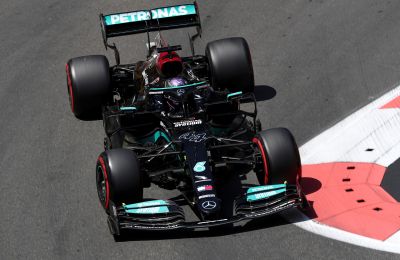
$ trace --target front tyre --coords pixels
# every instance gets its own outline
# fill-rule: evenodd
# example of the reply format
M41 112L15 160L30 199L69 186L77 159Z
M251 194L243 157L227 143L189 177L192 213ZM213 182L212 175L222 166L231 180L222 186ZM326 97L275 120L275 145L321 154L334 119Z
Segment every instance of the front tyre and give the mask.
M111 202L118 206L122 205L122 203L135 203L143 200L143 192L142 177L139 168L139 163L136 155L133 151L125 149L111 149L113 150L108 150L102 153L98 158L96 166L96 181L98 196L101 204L108 214L109 212Z
M276 128L262 131L255 136L253 140L261 154L262 162L255 170L260 185L281 184L286 183L290 185L297 185L301 177L301 162L298 147L293 136L287 128Z

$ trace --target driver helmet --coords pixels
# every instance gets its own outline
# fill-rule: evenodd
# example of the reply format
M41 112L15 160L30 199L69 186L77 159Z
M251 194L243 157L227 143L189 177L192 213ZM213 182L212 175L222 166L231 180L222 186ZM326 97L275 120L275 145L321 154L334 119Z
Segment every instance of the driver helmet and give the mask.
M184 86L188 84L187 80L185 78L181 77L172 77L174 78L167 79L164 84L165 84L165 87L170 88L177 88L175 95L177 95L177 97L171 99L174 99L180 97L185 93L184 89L179 88L180 86Z
M187 80L183 77L175 77L171 78L165 81L165 87L177 87L187 85Z
M175 52L161 52L158 57L157 59L156 66L159 74L167 78L174 77L178 76L182 71L183 69L183 65L181 57Z

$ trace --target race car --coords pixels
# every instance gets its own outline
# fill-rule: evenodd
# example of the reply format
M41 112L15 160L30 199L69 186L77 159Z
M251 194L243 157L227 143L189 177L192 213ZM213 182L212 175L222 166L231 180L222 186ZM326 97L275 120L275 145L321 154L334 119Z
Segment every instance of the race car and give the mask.
M284 128L261 130L261 124L257 117L257 107L254 91L254 76L249 46L245 39L239 37L218 40L208 43L204 55L196 55L192 43L201 33L201 25L197 3L188 4L100 16L101 28L105 46L115 51L116 65L110 66L106 57L101 55L80 57L69 60L66 66L67 82L71 110L79 120L103 120L105 131L104 150L98 158L96 166L96 182L99 200L106 213L110 232L117 238L129 230L164 230L210 228L262 217L294 207L305 207L307 202L299 184L301 177L301 162L297 145L290 131ZM148 59L130 64L120 64L119 52L115 45L108 43L108 38L145 32L148 37ZM240 194L233 202L233 215L227 218L221 214L222 193L229 191L219 190L217 179L224 181L227 175L237 175L242 179L254 171L260 185L241 186ZM170 46L161 35L161 31L194 26L197 33L189 38L192 48L192 55L188 57L179 57L180 46ZM144 199L143 190L154 184L169 190L178 190L199 220L186 221L182 201L171 199ZM157 32L154 42L149 41L151 32ZM252 105L252 109L242 109L243 104Z

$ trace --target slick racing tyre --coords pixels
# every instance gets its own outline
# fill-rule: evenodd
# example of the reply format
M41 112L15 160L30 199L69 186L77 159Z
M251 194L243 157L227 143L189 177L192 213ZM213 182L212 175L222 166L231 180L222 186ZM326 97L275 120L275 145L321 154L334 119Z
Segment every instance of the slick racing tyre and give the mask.
M67 83L71 110L78 119L87 120L96 120L102 118L102 107L111 91L110 82L109 62L105 56L99 55L94 55L90 56L86 56L70 59L66 65Z
M223 90L226 88L231 92L241 91L245 93L254 91L254 76L252 62L249 47L245 39L237 37L238 38L230 38L218 40L208 43L206 49L206 56L208 60L210 79L213 87L217 89Z
M301 161L297 145L292 134L285 128L276 128L259 132L254 138L253 141L256 145L261 153L262 161L255 170L260 185L281 184L285 183L293 185L297 184L301 177Z
M126 204L142 201L143 195L142 177L139 168L139 163L136 155L133 151L125 149L112 149L104 152L98 157L96 168L96 182L99 199L106 212L109 213L110 204L112 203L119 207L123 203L128 203Z

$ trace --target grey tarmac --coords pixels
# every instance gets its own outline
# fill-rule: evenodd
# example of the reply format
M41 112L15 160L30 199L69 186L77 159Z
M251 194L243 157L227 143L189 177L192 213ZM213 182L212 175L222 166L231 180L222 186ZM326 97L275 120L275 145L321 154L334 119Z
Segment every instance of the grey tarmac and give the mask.
M164 5L165 1L124 0L112 1L13 0L0 2L0 117L2 124L0 130L0 235L0 259L323 259L395 259L399 256L354 246L314 235L285 222L280 216L273 216L250 224L232 234L212 235L207 232L176 234L156 234L140 233L131 241L115 243L107 228L105 215L98 201L95 186L95 161L102 149L103 131L101 122L83 122L75 119L69 109L64 66L69 57L105 53L99 27L98 14L145 9ZM283 126L291 129L300 145L352 112L400 83L400 1L388 0L274 0L258 1L225 0L213 1L199 0L204 33L200 41L196 43L197 53L203 53L207 42L225 37L242 36L247 39L251 48L255 72L260 115L264 128ZM145 58L145 35L115 39L123 54L122 62L131 62ZM187 34L176 31L165 33L171 44L187 43ZM153 187L147 194L153 197L164 197L173 194ZM108 59L113 60L112 52L107 52ZM168 5L183 1L168 1Z

